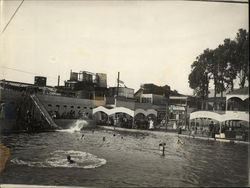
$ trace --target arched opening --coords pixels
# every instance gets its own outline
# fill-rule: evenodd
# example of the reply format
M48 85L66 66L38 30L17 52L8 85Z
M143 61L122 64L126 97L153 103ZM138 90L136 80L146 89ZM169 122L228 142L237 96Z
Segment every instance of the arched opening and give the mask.
M148 129L149 126L147 116L146 117L143 113L139 113L135 115L134 120L135 128L142 129Z
M243 101L244 111L248 111L249 113L249 98L248 98Z
M116 116L117 126L125 128L132 128L133 121L133 117L126 113L116 113Z
M195 132L193 133L199 136L206 136L214 138L215 136L215 134L219 134L220 132L220 123L217 119L204 117L198 117L200 118L195 118L191 120L190 121L189 126L189 130Z
M61 116L60 111L60 105L56 105L56 110L55 111L56 117L58 120Z
M101 111L97 111L99 112L95 112L93 115L93 119L97 121L95 122L99 125L107 125L108 123L108 116L105 112Z
M152 119L154 121L158 120L157 119L156 115L154 114L148 114L147 117L147 119Z
M241 140L246 141L249 139L249 122L240 120L227 120L222 123L221 132L224 133L226 138L233 139Z
M233 98L229 98L227 101L227 110L230 111L243 111L246 109L246 105L245 103L247 102L242 101L240 98L236 97L231 97ZM249 101L249 98L248 99Z
M106 125L112 125L120 127L132 128L133 121L134 111L130 109L122 107L114 107L116 108L110 107L112 108L106 107L101 106L93 109L93 114L96 116L95 114L99 112L104 112L107 116L106 121Z

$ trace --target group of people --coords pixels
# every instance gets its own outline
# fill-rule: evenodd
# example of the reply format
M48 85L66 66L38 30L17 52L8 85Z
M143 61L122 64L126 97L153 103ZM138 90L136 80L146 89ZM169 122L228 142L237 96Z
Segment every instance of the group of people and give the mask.
M194 137L195 135L206 136L210 137L215 138L215 134L218 134L219 132L219 125L215 124L212 120L209 125L208 126L208 127L201 126L197 125L191 125L189 128L189 135Z
M124 116L125 117L119 117L114 119L113 117L109 117L106 121L106 124L110 126L116 126L126 128L132 128L133 120L132 118L128 118Z
M62 119L60 118L65 119L73 119L77 118L75 116L75 112L76 111L72 110L69 112L64 112L61 114L57 111L49 111L50 116L54 119Z
M61 114L57 111L51 111L53 110L49 111L50 116L54 119L86 119L88 118L89 120L90 116L88 112L87 113L83 113L80 109L77 114L74 110L71 110L67 112L65 111Z
M133 122L133 118L131 117L129 118L125 117L121 117L114 119L113 117L109 117L105 124L109 126L115 126L125 128L127 128L132 129L130 128L141 129L145 130L149 129L153 130L154 128L154 120L150 118L148 120L144 119L139 119L134 121L134 124Z
M151 118L147 119L139 119L134 121L134 128L146 130L148 129L152 130L156 127L153 125L155 124L154 120Z
M226 125L221 125L221 131L220 129L220 125L212 121L207 125L209 126L200 126L199 124L195 125L191 125L189 129L189 130L191 133L191 135L201 134L201 136L206 136L210 137L215 138L215 135L221 133L225 133L225 131L230 130L232 130L232 128L231 128Z

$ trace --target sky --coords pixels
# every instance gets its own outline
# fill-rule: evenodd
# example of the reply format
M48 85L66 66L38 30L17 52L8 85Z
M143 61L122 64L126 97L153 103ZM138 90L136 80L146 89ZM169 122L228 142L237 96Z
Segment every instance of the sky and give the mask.
M20 8L6 29L0 36L0 79L10 80L30 83L34 83L34 75L47 76L47 85L57 85L57 75L61 77L60 84L64 85L64 80L69 80L70 70L75 72L88 71L95 73L107 73L108 86L116 86L117 73L120 72L120 79L125 82L126 86L138 90L143 83L152 83L162 86L167 85L183 94L192 94L192 89L189 88L188 77L191 71L191 65L200 54L207 48L214 49L227 38L234 39L240 28L248 30L248 4L240 4L191 1L76 1L59 0L53 1L39 0L41 1L25 0ZM9 0L0 0L1 12L1 31L8 22L21 1ZM15 71L21 70L26 72Z

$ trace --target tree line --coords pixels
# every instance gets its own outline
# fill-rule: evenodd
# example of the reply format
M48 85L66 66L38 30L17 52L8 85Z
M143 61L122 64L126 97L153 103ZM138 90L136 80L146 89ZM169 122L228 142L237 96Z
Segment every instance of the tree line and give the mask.
M202 54L200 54L192 64L191 67L191 72L188 77L189 81L189 87L193 89L196 96L205 100L209 93L209 84L212 83L214 87L214 97L215 99L217 94L221 93L221 98L223 92L227 90L233 91L235 86L234 84L235 80L238 80L240 88L244 88L249 81L249 51L248 47L249 43L249 32L243 29L239 29L234 40L227 38L225 39L223 44L221 44L215 49L205 49Z

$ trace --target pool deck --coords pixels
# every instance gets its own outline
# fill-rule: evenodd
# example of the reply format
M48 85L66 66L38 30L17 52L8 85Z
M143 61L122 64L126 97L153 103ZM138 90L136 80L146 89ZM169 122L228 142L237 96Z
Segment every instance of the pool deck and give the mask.
M44 185L32 185L16 184L0 184L0 187L3 188L90 188L92 187L80 186L56 186L46 185L48 186Z
M179 134L176 132L169 132L157 130L145 130L135 129L131 129L116 127L104 126L100 126L103 128L109 130L116 130L132 132L149 133L157 135L163 135L161 136L170 135L175 135L180 137L184 137L196 139L207 140L223 142L234 143L244 144L248 144L250 143L246 141L234 140L218 138L213 138L205 136L199 136L195 135L194 137L189 135L190 134L186 131L183 131L183 134Z

